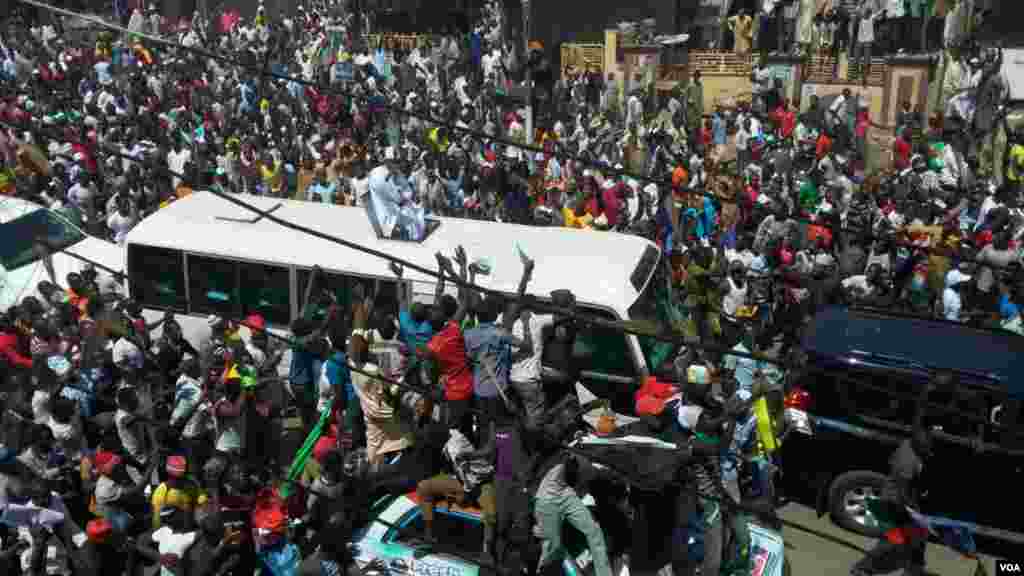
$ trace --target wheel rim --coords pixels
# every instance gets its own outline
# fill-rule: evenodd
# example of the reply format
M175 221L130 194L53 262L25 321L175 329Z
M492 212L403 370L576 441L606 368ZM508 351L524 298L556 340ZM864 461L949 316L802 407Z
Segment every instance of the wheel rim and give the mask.
M879 490L873 486L863 485L854 487L844 493L843 498L843 507L846 514L853 522L860 526L868 528L879 528L879 523L869 508L868 501L879 499Z

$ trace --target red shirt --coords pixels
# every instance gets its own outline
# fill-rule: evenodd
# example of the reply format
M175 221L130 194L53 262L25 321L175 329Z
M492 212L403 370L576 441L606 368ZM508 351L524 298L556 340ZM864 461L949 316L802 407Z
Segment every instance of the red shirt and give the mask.
M10 364L25 368L31 368L33 364L32 359L20 353L18 349L18 338L16 334L10 333L0 333L0 355L4 356Z
M460 327L454 320L450 320L441 331L434 335L427 344L427 348L433 355L439 364L441 380L444 384L445 400L466 400L472 397L473 391L473 379L467 363L464 338Z
M816 147L816 156L819 160L823 158L831 151L832 141L829 137L824 134L821 134L817 142Z
M895 140L894 147L894 164L897 169L902 170L910 166L910 159L912 148L910 143L900 137Z
M712 132L709 128L705 127L701 131L701 136L702 142L705 147L710 147L713 140L713 136Z
M610 227L614 227L618 222L620 209L619 192L619 185L603 189L602 196L604 207L604 214Z
M790 137L795 129L796 123L796 113L790 110L786 110L781 113L780 118L780 133L782 138L785 139Z

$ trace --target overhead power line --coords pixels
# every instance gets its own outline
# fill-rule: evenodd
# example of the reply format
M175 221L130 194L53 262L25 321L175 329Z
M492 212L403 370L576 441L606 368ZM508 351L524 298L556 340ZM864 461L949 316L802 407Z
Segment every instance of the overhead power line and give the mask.
M69 17L80 18L100 26L139 37L175 50L180 50L222 62L266 76L316 88L320 91L332 92L347 98L358 98L355 94L330 86L326 87L319 83L257 67L222 54L184 45L151 35L137 33L95 17L81 14L34 0L18 0L24 3ZM543 153L544 149L493 136L454 124L445 120L425 115L383 102L373 104L394 113L411 117L445 128L453 133L464 133L478 140L487 141L536 153ZM867 241L884 240L893 242L899 247L941 256L951 256L937 249L917 246L911 242L900 241L859 230L843 229L830 223L797 218L785 211L761 209L762 213L801 224L812 225L838 232L855 234L858 239ZM602 172L661 186L671 185L671 181L634 174L625 170L619 170L589 159L566 154L559 151L555 156L598 169ZM688 189L685 193L715 199L724 204L740 204L738 199L723 198L705 190ZM974 261L975 263L995 269L1001 266ZM360 96L364 102L369 102L365 96Z

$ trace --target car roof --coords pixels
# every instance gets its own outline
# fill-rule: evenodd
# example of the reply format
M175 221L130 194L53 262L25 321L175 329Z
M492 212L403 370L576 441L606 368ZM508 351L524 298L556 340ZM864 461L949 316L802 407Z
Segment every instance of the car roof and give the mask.
M482 286L514 295L518 288L522 269L518 254L519 247L536 260L536 268L528 292L542 297L565 287L573 292L579 302L608 308L623 316L641 295L630 278L653 243L643 237L607 232L589 232L564 228L524 226L454 218L436 218L442 224L420 243L378 239L363 208L245 195L234 196L265 211L280 205L272 215L317 231L385 252L428 269L436 269L436 251L451 255L456 247L463 244L471 259L482 258L490 261L492 272L475 280ZM274 263L290 263L307 269L320 264L326 271L345 273L356 269L366 276L386 278L393 277L386 260L283 227L267 219L251 223L236 221L254 219L253 213L205 191L198 191L148 216L128 233L126 243L154 246L241 260ZM406 279L433 282L434 278L409 270Z
M1024 385L1019 374L1024 374L1024 338L1010 333L987 330L938 320L889 314L879 311L851 309L836 306L825 308L817 313L804 335L802 345L807 352L835 358L847 358L861 354L881 354L917 363L931 370L947 370L984 375L1000 383L1012 397L1024 398Z

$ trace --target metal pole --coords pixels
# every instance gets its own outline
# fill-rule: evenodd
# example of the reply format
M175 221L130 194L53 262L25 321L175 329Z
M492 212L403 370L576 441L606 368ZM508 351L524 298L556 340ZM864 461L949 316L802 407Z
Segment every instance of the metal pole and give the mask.
M533 143L533 110L534 90L531 71L529 65L530 49L529 51L530 33L530 9L531 5L530 0L522 0L523 19L524 29L525 61L525 80L528 90L528 100L526 108L526 132L525 143L529 145Z

